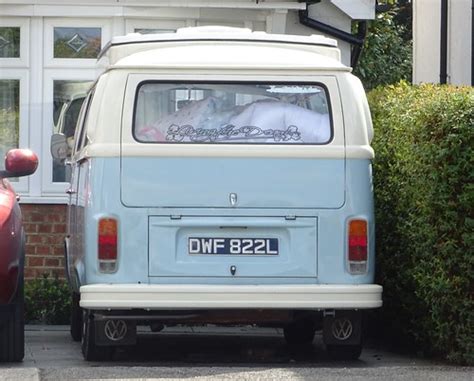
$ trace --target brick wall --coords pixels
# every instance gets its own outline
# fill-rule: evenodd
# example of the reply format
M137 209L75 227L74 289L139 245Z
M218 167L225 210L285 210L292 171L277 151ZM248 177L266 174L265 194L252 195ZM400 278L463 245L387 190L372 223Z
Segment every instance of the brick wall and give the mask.
M67 205L29 204L21 204L21 208L23 217L23 223L27 238L26 246L25 279L30 279L40 277L46 273L52 276L65 277L64 268L64 239L66 232L66 221Z

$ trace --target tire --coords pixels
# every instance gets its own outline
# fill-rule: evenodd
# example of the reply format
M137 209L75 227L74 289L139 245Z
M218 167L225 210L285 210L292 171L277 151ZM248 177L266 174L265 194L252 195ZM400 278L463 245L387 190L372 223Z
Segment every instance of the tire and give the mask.
M82 335L81 348L83 356L86 361L103 361L110 360L113 354L113 348L109 346L100 346L96 345L95 340L95 325L92 317L88 313L88 312L84 310L82 319L83 321L83 330Z
M5 320L0 323L0 361L15 362L19 362L23 360L24 356L24 300L23 275L21 275L20 281L15 300L10 306L10 310L5 315Z
M356 360L360 357L362 350L362 345L327 345L327 351L331 357L337 360Z
M71 299L71 304L70 327L70 334L74 342L80 342L82 337L82 332L83 328L82 325L82 320L83 315L82 310L79 305L80 298L80 294L76 293L77 292L72 292Z
M312 321L308 321L297 321L290 324L284 327L284 335L286 342L290 345L308 345L312 343L314 339L316 330L314 325Z

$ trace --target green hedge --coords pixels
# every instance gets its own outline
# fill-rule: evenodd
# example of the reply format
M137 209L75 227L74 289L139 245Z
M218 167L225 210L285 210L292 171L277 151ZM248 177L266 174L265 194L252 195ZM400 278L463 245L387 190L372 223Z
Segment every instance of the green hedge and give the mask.
M51 278L46 274L41 278L29 280L25 282L25 319L27 323L52 324L69 324L71 292L66 281L56 278Z
M384 306L381 312L381 320L393 338L402 338L407 342L415 343L419 349L430 355L441 356L458 363L474 364L474 238L473 234L474 184L474 88L427 85L415 86L402 83L373 90L369 96L375 131L374 148L377 156L374 162L374 179L376 214L376 241L378 261L378 280L384 287Z

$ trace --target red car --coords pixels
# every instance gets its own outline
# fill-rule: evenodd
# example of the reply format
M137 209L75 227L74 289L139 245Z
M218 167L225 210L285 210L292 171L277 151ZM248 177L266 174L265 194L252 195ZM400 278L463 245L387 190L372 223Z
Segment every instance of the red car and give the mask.
M34 173L38 165L38 158L32 151L24 149L11 149L5 157L5 169L0 171L0 361L21 361L24 356L24 315L23 278L25 235L22 225L20 208L17 201L17 196L7 178L26 176Z

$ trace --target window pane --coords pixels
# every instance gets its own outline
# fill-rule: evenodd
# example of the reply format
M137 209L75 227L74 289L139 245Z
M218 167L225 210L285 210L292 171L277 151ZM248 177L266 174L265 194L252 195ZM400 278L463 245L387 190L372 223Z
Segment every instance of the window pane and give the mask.
M17 148L19 143L19 90L20 80L0 80L0 159L0 168L4 170L4 162L3 158L10 148Z
M272 83L262 84L248 83L230 84L183 83L179 84L159 83L145 83L139 87L135 113L134 132L136 139L143 142L190 143L235 143L258 144L327 144L331 138L331 126L327 95L324 87L313 84L284 84Z
M20 27L0 27L0 58L20 58Z
M86 94L93 82L94 81L79 81L55 80L53 87L53 120L54 124L52 133L61 133L65 135L71 151L74 145L74 134L79 114L80 109L85 98ZM65 166L63 162L53 158L53 182L70 182L70 166Z
M54 58L97 58L98 55L101 49L101 28L80 28L54 27Z

